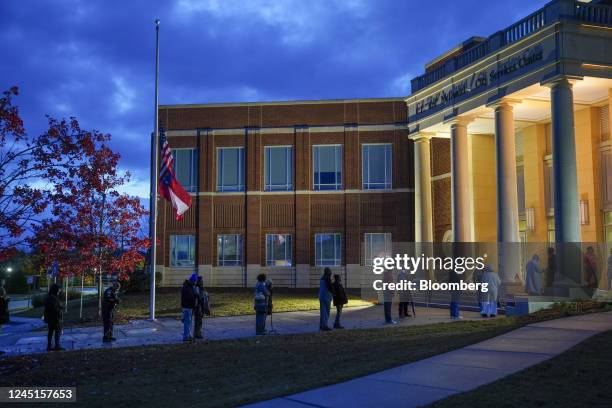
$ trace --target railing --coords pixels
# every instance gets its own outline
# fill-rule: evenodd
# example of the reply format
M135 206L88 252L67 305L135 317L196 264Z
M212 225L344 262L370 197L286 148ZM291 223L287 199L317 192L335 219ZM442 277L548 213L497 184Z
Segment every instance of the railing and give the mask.
M519 40L541 29L546 23L545 10L544 8L540 10L512 25L503 31L504 45L510 44Z
M612 25L612 6L605 5L599 4L595 4L577 3L575 11L575 18L580 21L590 22L592 23L608 25Z
M549 4L525 18L490 36L485 41L457 56L451 58L439 67L411 80L411 88L413 93L438 81L462 68L471 64L498 50L503 47L518 41L540 30L548 24L563 18L568 18L595 24L612 25L612 6L600 4L589 4L576 1L564 0L557 0Z

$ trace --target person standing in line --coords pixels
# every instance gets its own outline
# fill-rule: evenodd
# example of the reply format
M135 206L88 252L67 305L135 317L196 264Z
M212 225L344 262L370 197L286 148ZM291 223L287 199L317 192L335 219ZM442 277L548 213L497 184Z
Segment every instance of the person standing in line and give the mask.
M472 278L474 283L480 286L483 282L484 276L484 267L483 269L479 269L475 268L473 272ZM479 309L482 315L483 308L484 294L481 290L477 290L477 300ZM485 317L484 314L483 317Z
M4 286L4 280L0 280L0 328L4 324L8 323L10 320L8 305L10 300L7 295L6 290Z
M402 319L406 317L410 317L412 315L408 311L408 306L410 299L410 293L408 289L404 289L399 291L399 318ZM397 279L398 283L402 284L402 287L406 287L405 286L409 280L409 274L404 270L400 270Z
M546 279L546 287L550 288L553 286L557 271L556 258L555 250L553 247L549 247L547 251L548 262L547 266Z
M193 315L193 310L196 305L196 298L194 288L194 284L195 280L192 276L189 280L186 279L183 284L181 292L181 305L183 313L183 341L192 341L193 339L191 332L192 319Z
M460 303L462 294L461 290L456 289L452 289L450 292L450 316L451 320L455 320L462 319L460 312ZM461 279L460 280L460 275L453 270L449 271L449 283L459 283Z
M496 317L497 313L498 294L501 281L497 273L495 273L490 265L486 265L484 269L483 282L487 284L487 292L484 293L485 297L484 296L483 308L481 311L482 317Z
M593 246L588 246L584 258L584 264L588 286L592 288L597 288L598 286L597 265L597 261Z
M266 286L266 274L259 274L257 277L257 282L255 286L254 303L254 309L256 313L256 335L265 335L266 331L265 327L266 323L268 308L268 299L270 294Z
M205 290L203 284L203 279L201 276L197 276L197 279L195 287L196 295L196 306L194 309L194 339L202 339L203 337L202 333L203 321L203 317L205 313L205 306L206 298Z
M398 322L392 319L392 307L393 297L394 293L393 290L387 289L389 284L394 282L393 270L389 269L385 269L383 273L383 283L388 284L384 286L383 295L383 302L384 310L385 324L397 324Z
M62 327L62 322L63 318L62 313L62 306L59 297L60 286L54 283L50 288L49 292L45 300L44 315L44 322L47 323L48 328L47 341L47 351L60 351L65 349L60 346L60 339ZM53 336L55 341L55 347L51 348L51 343Z
M333 288L331 280L331 272L330 268L326 267L322 276L320 279L319 295L320 309L320 324L319 331L327 331L331 330L328 325L328 321L330 316L331 303L333 298Z
M531 260L527 263L526 268L525 287L525 291L530 295L537 296L541 295L542 290L541 287L541 274L543 273L543 269L539 265L539 256L536 254L534 254Z
M345 329L341 324L341 318L343 306L348 303L348 299L344 288L341 282L341 277L338 273L334 275L333 290L333 303L336 308L336 313L334 325L334 329Z
M117 340L113 336L114 316L114 312L119 302L118 291L120 288L119 282L114 282L111 287L106 289L103 295L102 309L103 327L104 332L103 335L103 342L111 342Z

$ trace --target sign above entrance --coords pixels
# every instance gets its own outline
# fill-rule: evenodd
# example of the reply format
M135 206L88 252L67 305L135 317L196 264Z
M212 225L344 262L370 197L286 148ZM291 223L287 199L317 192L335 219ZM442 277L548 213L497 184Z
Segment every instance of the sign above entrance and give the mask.
M543 46L539 44L526 49L517 54L507 58L490 68L475 72L459 82L450 85L433 94L426 97L416 102L415 107L415 114L420 115L436 108L440 108L453 103L458 98L471 94L475 94L485 89L503 82L514 74L524 71L533 64L544 59L544 54Z

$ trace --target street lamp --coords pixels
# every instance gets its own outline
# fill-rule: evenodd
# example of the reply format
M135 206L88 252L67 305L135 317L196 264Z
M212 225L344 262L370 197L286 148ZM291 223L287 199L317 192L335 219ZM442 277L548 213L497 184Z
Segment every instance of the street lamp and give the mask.
M12 271L12 267L7 267L6 271L10 274Z

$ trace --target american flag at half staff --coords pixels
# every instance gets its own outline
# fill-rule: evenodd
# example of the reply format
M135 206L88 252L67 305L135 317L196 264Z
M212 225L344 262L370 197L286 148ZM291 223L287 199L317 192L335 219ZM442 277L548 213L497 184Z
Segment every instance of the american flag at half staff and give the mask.
M182 219L183 215L189 208L191 204L191 197L177 180L173 168L173 160L172 152L166 138L164 129L160 128L159 132L160 136L159 138L161 147L161 165L159 177L158 190L160 195L171 203L175 213L175 218L178 220Z

